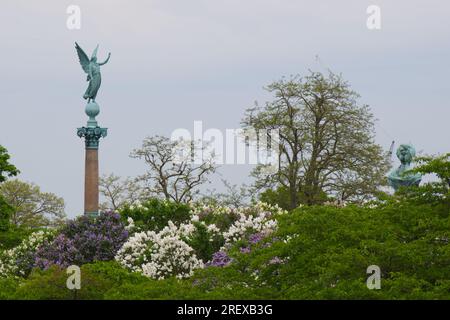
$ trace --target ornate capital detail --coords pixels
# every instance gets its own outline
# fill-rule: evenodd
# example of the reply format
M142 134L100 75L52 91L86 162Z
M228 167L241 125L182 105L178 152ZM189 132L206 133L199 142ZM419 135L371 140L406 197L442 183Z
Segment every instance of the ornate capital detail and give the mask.
M86 149L98 149L99 145L99 141L103 136L103 138L107 136L107 128L102 128L98 126L94 127L91 127L87 127L78 128L77 131L77 135L81 138L85 137L85 141Z

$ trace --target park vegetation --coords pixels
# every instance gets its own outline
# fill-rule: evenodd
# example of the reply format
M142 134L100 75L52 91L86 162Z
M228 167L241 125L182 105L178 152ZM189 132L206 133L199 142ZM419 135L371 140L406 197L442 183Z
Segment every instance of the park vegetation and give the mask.
M199 188L217 168L211 161L196 165L186 163L174 166L170 140L159 136L145 139L141 148L134 150L131 156L146 162L149 171L138 177L121 178L112 174L101 178L102 212L97 218L81 216L71 220L64 218L64 201L53 194L42 192L38 186L14 179L19 172L12 164L5 148L0 147L0 299L450 299L450 153L416 158L413 172L434 176L430 181L389 194L383 191L389 163L387 156L373 140L373 119L368 107L357 103L357 95L341 77L331 73L326 76L314 72L305 77L294 77L273 83L267 89L274 94L274 100L261 107L249 109L243 121L243 127L252 126L258 129L280 129L280 168L275 174L257 166L253 172L255 184L249 187L232 185L225 181L227 193L202 195ZM81 289L72 291L67 288L67 266L78 265L81 270ZM377 265L381 272L381 288L369 289L367 267Z

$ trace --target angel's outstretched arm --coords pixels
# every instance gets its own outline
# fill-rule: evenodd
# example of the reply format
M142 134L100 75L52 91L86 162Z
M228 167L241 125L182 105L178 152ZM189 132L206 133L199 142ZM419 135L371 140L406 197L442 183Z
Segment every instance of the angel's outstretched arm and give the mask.
M112 53L109 53L107 58L104 62L97 64L100 66L105 64L109 61L111 54Z

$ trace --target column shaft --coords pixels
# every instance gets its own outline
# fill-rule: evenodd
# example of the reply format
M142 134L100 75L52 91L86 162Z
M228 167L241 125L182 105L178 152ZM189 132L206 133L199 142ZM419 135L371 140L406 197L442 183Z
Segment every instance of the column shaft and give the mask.
M99 178L98 155L98 149L90 149L86 148L85 169L85 201L84 205L85 209L85 214L97 214L99 209Z

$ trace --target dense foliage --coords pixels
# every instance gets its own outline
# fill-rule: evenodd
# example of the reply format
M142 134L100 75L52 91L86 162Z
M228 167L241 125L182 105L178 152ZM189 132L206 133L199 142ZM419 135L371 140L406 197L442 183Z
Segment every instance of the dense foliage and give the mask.
M28 275L35 266L36 255L41 246L47 241L51 240L53 237L53 233L51 232L38 231L33 233L22 241L19 245L11 249L1 252L0 253L0 277L23 277Z
M448 192L444 170L439 179L416 188L401 191L392 196L386 195L375 201L361 205L339 205L302 206L288 213L276 206L260 203L238 209L194 203L185 206L157 200L151 200L152 205L138 205L123 210L122 214L106 213L93 220L81 217L52 232L38 231L26 237L18 246L0 251L0 299L450 299L450 211L448 205ZM67 274L65 267L70 264L78 264L81 268L81 290L70 291L66 286ZM372 290L367 287L368 267L377 265L381 272L381 288ZM175 222L160 216L156 224L148 212L152 206L164 210ZM416 168L424 171L430 163L436 165L432 158ZM436 171L447 165L445 160L440 162Z
M117 213L106 212L99 215L94 221L87 216L82 216L73 221L69 221L60 231L58 235L51 241L47 241L37 250L35 263L37 267L45 269L53 265L57 265L62 267L66 267L73 264L80 265L96 261L105 261L113 259L117 252L128 237L128 232Z
M32 233L32 231L28 229L11 225L7 228L7 230L0 231L0 250L4 250L11 249L15 247L21 243L23 239L24 239Z
M278 215L278 230L272 234L256 233L239 239L231 246L215 253L205 268L198 268L187 278L181 280L170 276L163 280L155 280L130 271L115 262L100 262L82 265L82 289L76 294L79 299L227 299L382 299L450 299L450 281L448 277L450 269L450 216L448 212L431 205L418 205L399 201L395 198L386 202L364 207L350 206L343 208L328 206L306 207L300 208L287 215ZM72 299L75 293L65 288L66 275L64 270L54 266L45 271L35 270L28 279L1 279L0 284L3 298L48 299ZM366 286L366 268L371 265L378 265L382 271L381 290L369 290Z
M14 209L10 204L6 202L4 198L0 195L0 232L4 232L9 230L10 226L10 219Z
M400 195L401 195L418 204L430 204L441 207L444 210L450 211L450 153L448 153L443 155L434 157L422 157L415 159L418 164L412 171L413 172L423 174L434 174L437 178L437 180L415 187L401 190Z
M234 209L218 206L192 205L192 209L188 212L187 219L179 220L177 225L169 220L163 229L155 228L154 230L142 231L134 233L118 252L115 259L130 270L139 272L154 279L162 279L172 276L179 278L186 278L191 276L195 269L201 268L212 259L214 253L226 248L246 237L258 232L269 233L275 230L276 226L275 217L285 212L277 207L259 203L246 208ZM148 212L147 207L138 205L139 211ZM134 221L129 217L133 229ZM173 205L178 210L180 205Z
M177 225L190 219L190 207L186 204L177 203L169 201L161 200L154 198L142 203L138 202L134 204L125 206L121 211L122 216L126 222L129 217L134 221L135 228L142 231L151 230L158 231L164 228L168 223L168 221L171 221Z
M382 148L374 142L374 119L369 107L359 102L359 96L342 77L329 71L327 75L312 71L305 76L291 76L269 84L265 89L274 97L263 105L248 109L242 123L245 129L263 132L275 129L279 135L277 143L278 159L275 171L272 164L258 164L251 174L255 179L255 189L277 188L281 186L288 189L289 209L295 209L299 204L316 205L321 203L324 193L341 201L362 202L373 197L386 182L385 174L390 164Z
M18 173L19 175L19 171L14 165L9 162L10 158L10 156L6 148L0 145L0 183L5 182L8 177L12 177L17 175Z
M13 209L10 216L10 223L16 226L32 229L55 226L63 223L66 217L64 210L65 204L63 199L52 193L41 191L40 187L32 183L21 181L17 179L13 179L5 182L0 185L0 195Z

